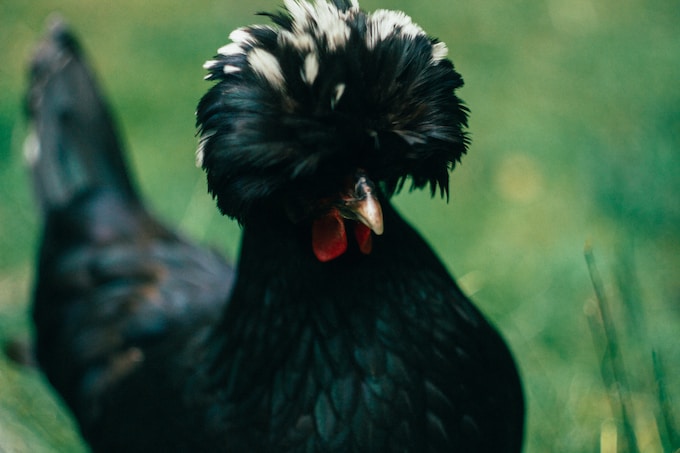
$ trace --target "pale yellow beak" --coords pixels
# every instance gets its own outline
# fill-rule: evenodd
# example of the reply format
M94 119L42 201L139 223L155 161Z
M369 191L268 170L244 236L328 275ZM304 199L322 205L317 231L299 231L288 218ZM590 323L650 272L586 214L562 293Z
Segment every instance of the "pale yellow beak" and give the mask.
M348 192L343 198L344 204L339 207L340 214L346 218L360 222L365 225L377 235L383 234L384 230L382 209L376 193L375 185L366 175L363 171L358 171L350 184Z

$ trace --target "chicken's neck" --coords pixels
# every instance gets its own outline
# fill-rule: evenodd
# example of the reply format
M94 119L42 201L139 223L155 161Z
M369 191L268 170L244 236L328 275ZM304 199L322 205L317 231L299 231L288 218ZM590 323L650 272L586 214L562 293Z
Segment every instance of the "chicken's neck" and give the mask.
M328 306L343 312L379 306L392 299L386 292L396 287L403 291L408 284L417 284L419 288L428 288L419 278L427 278L446 285L453 284L449 274L419 234L412 229L388 202L384 202L385 233L380 236L373 236L371 253L365 254L353 236L349 238L349 248L343 255L328 262L320 262L313 253L311 225L295 225L285 220L279 222L275 221L244 229L237 281L225 314L225 327L229 325L232 336L234 327L258 321L263 325L268 325L267 337L277 337L277 326L282 325L281 331L287 333L314 313Z
M313 254L308 229L287 224L245 229L236 285L217 334L219 349L215 350L212 379L215 386L223 388L229 405L247 406L243 412L267 421L280 402L293 419L314 405L319 386L331 385L342 376L354 376L358 373L372 374L374 354L381 354L386 342L400 341L399 336L427 336L430 325L440 307L443 293L458 290L447 272L426 244L389 204L384 203L385 234L374 238L373 251L368 256L351 247L344 256L323 264ZM267 395L275 395L296 401L271 401ZM257 420L235 420L227 423L253 423ZM299 392L310 392L309 396L296 399ZM282 423L287 423L282 412Z

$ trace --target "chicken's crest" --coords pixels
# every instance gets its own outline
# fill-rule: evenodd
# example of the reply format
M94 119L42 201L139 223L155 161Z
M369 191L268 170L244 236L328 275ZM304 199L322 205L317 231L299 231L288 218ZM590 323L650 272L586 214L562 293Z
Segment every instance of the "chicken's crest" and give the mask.
M254 208L284 203L290 198L320 199L337 191L349 173L360 167L369 172L388 197L401 189L409 176L414 187L419 189L429 184L433 194L448 195L449 171L467 150L467 109L453 91L463 86L463 80L446 57L448 49L444 43L430 37L404 13L384 10L367 13L360 10L356 1L342 0L307 2L303 0L285 0L285 9L275 13L261 13L272 20L273 25L254 25L238 29L230 34L231 43L219 49L217 55L203 65L209 72L205 79L218 82L200 101L197 112L200 141L196 161L207 173L208 186L223 213L246 223Z

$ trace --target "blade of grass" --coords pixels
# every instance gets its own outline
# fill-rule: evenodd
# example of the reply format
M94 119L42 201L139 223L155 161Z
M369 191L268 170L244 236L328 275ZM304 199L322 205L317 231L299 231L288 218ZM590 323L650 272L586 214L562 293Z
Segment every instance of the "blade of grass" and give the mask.
M666 375L664 371L661 358L656 351L652 351L652 357L653 369L656 385L658 404L658 410L659 414L656 413L657 423L665 433L660 435L664 451L680 451L680 432L674 427L678 426L675 421L675 416L666 385Z
M605 347L601 363L601 375L606 387L610 390L609 399L614 416L621 422L623 428L624 442L621 451L625 451L635 453L639 452L636 436L633 425L631 415L630 389L628 383L624 361L619 346L619 341L614 322L601 278L598 271L591 245L586 243L584 254L596 299L597 317L589 316L590 327L596 341Z

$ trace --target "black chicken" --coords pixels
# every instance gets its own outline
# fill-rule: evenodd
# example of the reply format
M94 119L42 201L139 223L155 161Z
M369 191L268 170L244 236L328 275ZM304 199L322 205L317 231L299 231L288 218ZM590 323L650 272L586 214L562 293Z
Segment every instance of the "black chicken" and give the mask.
M229 43L205 66L215 84L201 100L197 112L200 141L197 156L221 211L244 225L238 272L209 250L198 248L160 223L145 208L130 179L111 118L71 33L62 25L55 25L34 59L28 100L35 133L28 155L45 224L37 276L34 311L38 362L73 412L87 441L97 452L515 452L521 450L524 406L518 374L505 343L464 295L429 247L388 202L410 178L412 186L448 195L448 172L466 151L467 110L453 92L464 83L446 56L446 45L429 37L403 13L381 10L367 15L350 0L285 1L286 9L268 16L275 25L257 25L234 30Z

